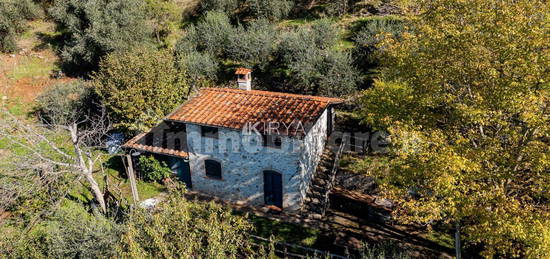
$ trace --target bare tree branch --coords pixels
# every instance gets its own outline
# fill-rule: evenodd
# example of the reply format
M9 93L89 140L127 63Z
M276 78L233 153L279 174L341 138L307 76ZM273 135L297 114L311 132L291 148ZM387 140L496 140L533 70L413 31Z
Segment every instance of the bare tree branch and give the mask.
M102 141L112 126L106 115L103 106L99 113L86 115L82 120L74 120L68 124L57 124L51 121L43 121L43 124L32 124L21 120L4 109L0 111L0 139L5 139L15 146L25 151L25 155L12 154L13 158L18 158L14 167L31 171L40 172L41 176L53 177L71 174L86 180L95 199L99 204L103 212L106 212L105 200L97 182L93 176L94 166L102 156L96 153L101 147ZM72 152L64 151L66 142L58 143L52 139L52 136L66 138L72 147ZM22 179L28 179L33 185L44 184L40 180L29 178L29 176L21 175ZM7 204L17 198L17 195L8 195L6 199ZM20 189L20 193L28 193L28 190Z

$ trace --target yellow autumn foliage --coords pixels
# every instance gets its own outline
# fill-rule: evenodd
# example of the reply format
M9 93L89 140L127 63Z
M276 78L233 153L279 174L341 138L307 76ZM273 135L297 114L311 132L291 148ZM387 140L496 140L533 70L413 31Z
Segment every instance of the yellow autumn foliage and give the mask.
M496 256L534 258L550 258L550 47L550 2L541 0L424 0L411 2L408 15L406 32L397 39L388 35L379 45L380 58L384 66L381 76L373 88L366 90L361 102L364 122L391 132L391 152L382 165L371 160L361 163L364 171L379 178L385 194L400 205L394 216L405 222L431 223L437 221L452 223L460 222L467 245L481 244L484 250L482 255L488 258ZM377 170L368 167L376 166Z

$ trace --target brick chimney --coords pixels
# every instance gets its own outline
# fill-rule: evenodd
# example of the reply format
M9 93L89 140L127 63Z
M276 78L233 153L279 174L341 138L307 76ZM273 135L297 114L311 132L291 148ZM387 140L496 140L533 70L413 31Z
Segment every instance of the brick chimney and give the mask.
M244 90L250 91L251 89L251 85L252 79L251 74L252 70L245 68L238 68L235 73L237 76L237 81L239 88L239 89Z

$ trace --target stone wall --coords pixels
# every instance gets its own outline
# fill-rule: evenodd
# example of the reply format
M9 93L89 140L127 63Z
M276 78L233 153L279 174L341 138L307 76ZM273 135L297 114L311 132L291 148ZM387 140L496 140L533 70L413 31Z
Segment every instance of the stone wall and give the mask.
M218 128L218 139L201 137L201 125L187 124L187 139L192 182L194 190L217 196L223 199L237 201L252 205L264 205L263 176L263 170L271 170L281 173L283 177L283 209L288 210L296 210L300 208L306 193L312 175L316 167L325 144L327 121L327 112L325 111L303 139L282 137L282 145L281 149L263 146L261 137L256 135L246 135L237 130L222 128ZM221 180L206 177L204 162L207 158L221 162L222 170L222 176Z
M229 129L219 128L219 139L200 138L200 126L188 124L187 129L191 175L194 190L212 194L224 199L240 201L253 205L263 205L264 201L263 188L263 170L271 170L281 173L283 177L283 207L292 209L300 201L299 182L296 178L300 171L300 151L303 147L300 140L286 137L282 138L283 144L281 150L262 146L261 138L257 136L245 136L239 131ZM217 180L206 177L204 163L208 159L212 159L221 163L222 169L222 180Z
M312 127L304 139L304 148L300 157L302 169L302 181L300 189L301 199L305 199L308 190L314 173L320 160L322 154L326 143L327 138L328 114L328 109L324 111L324 112L317 121Z

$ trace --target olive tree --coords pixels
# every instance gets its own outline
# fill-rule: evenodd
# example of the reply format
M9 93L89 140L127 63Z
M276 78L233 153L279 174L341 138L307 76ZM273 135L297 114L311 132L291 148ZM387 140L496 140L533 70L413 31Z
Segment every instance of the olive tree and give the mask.
M134 46L151 43L152 28L147 22L147 13L145 1L137 0L95 0L91 1L71 0L57 0L49 10L50 15L58 25L65 38L61 50L61 57L65 65L78 68L79 72L96 69L102 57L116 51L128 50Z
M7 0L3 1L0 1L0 52L13 52L17 50L17 40L19 35L26 30L27 26L26 24L28 20L34 19L40 16L41 11L37 5L30 0Z
M356 88L359 75L356 69L351 65L352 61L351 57L349 53L336 51L312 49L305 52L289 64L290 84L293 90L298 93L315 95L332 96L340 96L352 93Z
M267 19L271 21L277 21L287 17L294 5L294 1L284 0L246 0L245 4L249 7L250 15L251 16L256 19Z
M265 67L269 62L271 57L274 52L276 47L277 31L275 27L266 20L259 20L252 22L245 28L242 26L237 27L236 32L230 35L228 44L226 50L227 55L231 60L236 61L251 67L256 66Z
M229 16L239 7L239 0L202 0L201 3L200 8L202 13L205 13L211 11L223 12Z
M188 30L188 34L185 39L193 41L198 51L204 51L209 53L214 56L223 57L225 48L229 42L230 35L234 33L234 28L231 24L229 18L226 14L219 12L208 12L196 25L192 25Z

